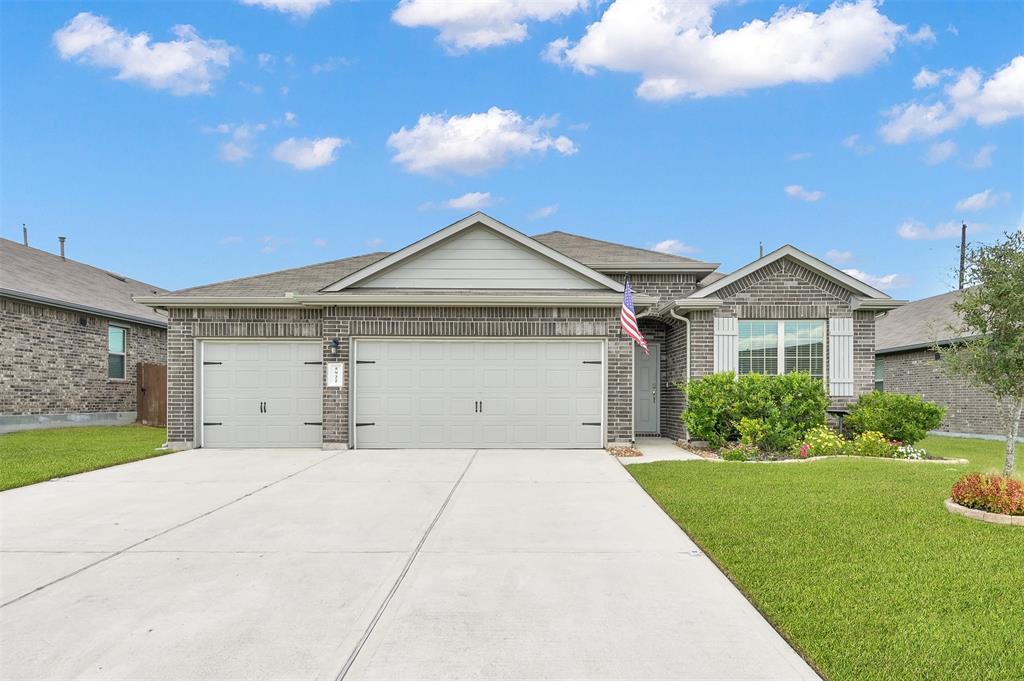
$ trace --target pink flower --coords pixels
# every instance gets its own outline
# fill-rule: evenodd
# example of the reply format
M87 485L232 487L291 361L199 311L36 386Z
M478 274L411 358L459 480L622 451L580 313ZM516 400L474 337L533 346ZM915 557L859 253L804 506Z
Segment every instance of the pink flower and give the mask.
M801 448L800 453L801 458L807 458L809 453L809 448L807 444L803 444Z

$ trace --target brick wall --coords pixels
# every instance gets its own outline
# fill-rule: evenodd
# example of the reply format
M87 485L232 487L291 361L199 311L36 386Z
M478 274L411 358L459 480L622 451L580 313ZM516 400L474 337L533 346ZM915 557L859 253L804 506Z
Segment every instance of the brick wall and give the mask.
M878 359L884 367L884 391L889 392L916 395L945 407L947 412L940 429L945 432L998 436L1004 437L1008 429L1003 410L991 394L979 388L970 385L966 380L949 376L941 365L941 360L936 360L934 351L926 349L880 355Z
M618 308L457 308L435 307L340 307L318 308L183 308L170 311L168 438L173 442L191 442L194 437L194 350L197 340L205 338L320 338L323 343L325 361L350 362L352 337L403 337L490 338L573 337L606 339L608 358L607 376L608 398L607 434L609 441L623 441L632 438L632 360L630 340L619 335ZM326 444L346 444L350 438L348 381L342 388L323 388L323 439ZM340 341L336 349L333 340Z
M166 355L166 334L165 329L110 319L100 316L6 298L0 300L0 415L48 415L134 411L136 407L136 366L137 362L164 363ZM126 376L124 380L107 379L108 326L112 324L127 329Z

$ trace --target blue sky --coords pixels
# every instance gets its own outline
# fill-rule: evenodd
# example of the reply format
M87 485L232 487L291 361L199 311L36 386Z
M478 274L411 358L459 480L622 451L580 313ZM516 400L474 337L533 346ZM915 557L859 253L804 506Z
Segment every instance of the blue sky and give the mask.
M920 298L952 287L960 219L969 221L975 242L1021 226L1024 194L1024 4L911 2L780 5L770 3L547 0L495 1L484 13L465 2L345 3L322 0L250 0L246 3L5 3L2 9L2 234L16 240L25 222L33 245L55 251L57 234L67 235L69 255L170 289L381 250L397 249L479 208L530 235L555 229L717 261L730 271L755 258L761 239L768 250L787 242L861 274L899 298Z

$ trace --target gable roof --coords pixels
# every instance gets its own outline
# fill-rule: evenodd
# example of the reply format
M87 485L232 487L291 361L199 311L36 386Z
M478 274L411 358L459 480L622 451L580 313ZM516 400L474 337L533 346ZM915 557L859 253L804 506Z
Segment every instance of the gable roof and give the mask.
M166 318L147 306L134 301L132 296L158 294L166 291L161 288L89 265L6 239L0 238L0 295L155 326L166 327Z
M552 231L534 236L533 239L575 260L595 269L603 271L610 271L632 269L637 271L655 269L706 271L710 272L717 268L718 264L705 262L691 258L663 253L586 237L561 231Z
M783 258L791 258L809 269L854 293L874 301L890 301L895 306L901 304L883 292L808 254L791 245L787 244L707 286L698 289L688 298L697 299L707 298L756 271Z
M604 275L552 248L527 236L491 217L478 211L402 249L384 257L358 271L351 274L321 289L325 293L338 292L351 287L395 266L472 228L483 226L533 252L537 255L605 288L621 293L623 289L622 284Z
M959 338L950 331L950 326L958 326L961 320L952 305L959 300L961 292L957 290L912 302L898 309L893 310L876 319L876 353L883 353L931 347L948 343Z

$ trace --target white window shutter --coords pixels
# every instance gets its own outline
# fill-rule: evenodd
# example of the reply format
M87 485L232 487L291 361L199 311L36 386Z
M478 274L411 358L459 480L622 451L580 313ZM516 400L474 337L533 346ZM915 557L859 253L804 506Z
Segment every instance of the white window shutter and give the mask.
M854 395L853 323L853 318L829 318L829 395L836 397L848 397Z
M715 373L722 372L738 372L738 323L736 318L726 317L715 317L714 322L714 355L713 364Z

